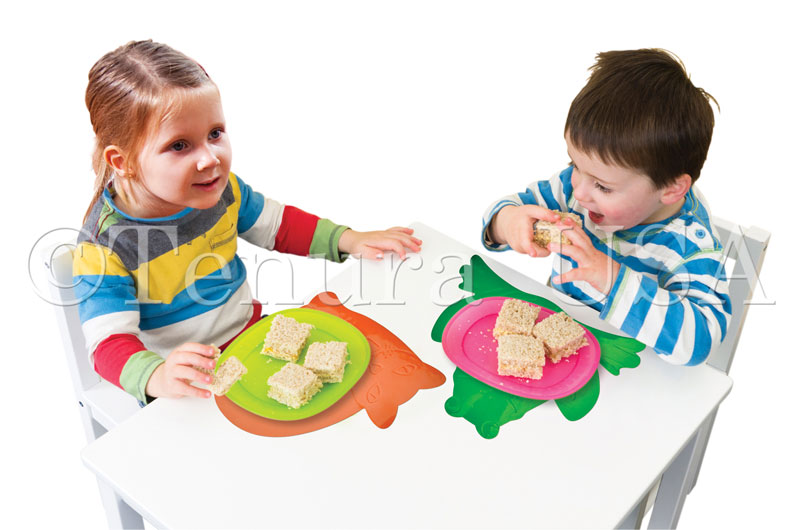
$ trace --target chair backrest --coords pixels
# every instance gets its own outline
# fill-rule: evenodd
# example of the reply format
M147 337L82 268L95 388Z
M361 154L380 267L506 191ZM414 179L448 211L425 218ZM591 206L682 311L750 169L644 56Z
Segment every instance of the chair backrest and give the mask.
M759 276L771 234L765 230L755 227L746 228L731 222L715 217L712 222L725 251L726 260L735 260L733 271L728 273L730 295L732 307L732 316L725 340L707 359L706 363L724 372L729 373L750 303L756 288L761 286Z
M86 390L100 382L100 378L91 365L82 330L78 310L78 304L72 286L73 282L72 273L72 251L74 247L74 242L65 242L45 250L42 257L45 267L48 271L51 300L55 313L65 350L68 366L76 395L80 401Z

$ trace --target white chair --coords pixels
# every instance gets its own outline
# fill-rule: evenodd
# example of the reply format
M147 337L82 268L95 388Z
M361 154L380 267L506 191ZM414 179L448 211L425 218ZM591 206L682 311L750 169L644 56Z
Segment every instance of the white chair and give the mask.
M91 442L141 409L136 399L128 393L100 378L91 365L85 343L72 284L72 251L75 242L66 242L46 251L42 257L48 273L51 296L66 355L68 365L87 441ZM98 485L110 528L144 528L142 517L125 503L111 488L98 480Z
M706 364L728 374L730 370L751 301L756 288L760 286L759 276L771 234L757 227L746 228L719 218L713 218L712 222L719 238L725 249L726 269L729 278L732 316L725 340L707 359ZM715 408L695 434L677 454L675 464L661 478L651 491L629 514L620 528L639 528L645 515L651 506L655 506L649 522L649 528L676 528L686 496L694 488L717 412ZM667 501L654 503L655 499Z

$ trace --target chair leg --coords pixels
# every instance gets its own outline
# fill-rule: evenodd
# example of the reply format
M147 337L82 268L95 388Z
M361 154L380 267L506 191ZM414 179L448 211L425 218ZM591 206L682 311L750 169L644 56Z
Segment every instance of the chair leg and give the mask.
M690 478L689 493L693 490L696 484L709 440L718 409L716 407L706 420L701 428L700 438L698 442L699 446L698 448L699 454L698 458L696 460L696 464L690 471Z
M690 478L690 471L695 464L699 456L698 443L703 425L701 425L663 474L661 480L648 527L652 529L671 528L676 528L686 496L689 490Z

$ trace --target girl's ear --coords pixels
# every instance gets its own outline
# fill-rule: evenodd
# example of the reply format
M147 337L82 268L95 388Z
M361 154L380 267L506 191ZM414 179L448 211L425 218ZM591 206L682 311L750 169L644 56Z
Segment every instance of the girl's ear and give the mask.
M684 198L692 186L692 180L690 175L684 173L667 186L661 190L661 203L667 205L674 204Z
M121 149L114 145L109 145L104 149L103 154L105 161L114 171L116 175L121 177L125 175L125 156Z

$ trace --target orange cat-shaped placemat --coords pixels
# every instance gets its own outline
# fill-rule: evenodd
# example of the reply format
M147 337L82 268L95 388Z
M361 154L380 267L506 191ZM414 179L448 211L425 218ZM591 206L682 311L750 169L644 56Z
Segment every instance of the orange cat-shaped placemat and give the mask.
M410 348L386 328L369 318L346 308L333 292L325 292L314 297L305 307L330 313L348 322L360 330L368 340L371 350L371 360L365 373L356 385L336 403L321 413L305 419L293 421L281 421L264 418L243 409L224 396L215 397L218 408L228 420L238 427L253 434L275 437L292 436L317 430L344 420L364 408L373 423L380 428L387 428L393 423L399 406L413 397L418 390L438 387L446 381L445 376L433 367L421 361Z

